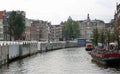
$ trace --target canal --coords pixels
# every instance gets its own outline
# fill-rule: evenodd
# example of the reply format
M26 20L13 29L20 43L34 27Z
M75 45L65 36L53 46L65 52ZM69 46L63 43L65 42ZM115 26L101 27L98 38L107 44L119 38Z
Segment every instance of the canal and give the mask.
M118 67L109 67L101 66L97 64L96 63L91 61L92 59L90 55L86 52L84 48L66 48L68 49L63 49L52 51L45 53L46 52L42 53L41 53L22 59L23 60L18 60L13 62L8 65L2 66L0 69L0 74L120 74L120 68Z

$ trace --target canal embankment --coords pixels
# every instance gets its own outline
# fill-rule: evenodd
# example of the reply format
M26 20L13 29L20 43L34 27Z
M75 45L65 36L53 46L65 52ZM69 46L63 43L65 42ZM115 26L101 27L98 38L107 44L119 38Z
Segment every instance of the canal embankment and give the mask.
M51 51L59 49L74 47L77 47L77 43L72 41L67 42L63 41L57 42L48 42L50 43L46 42L31 41L23 41L19 42L15 41L17 42L7 41L1 41L0 44L0 66L6 64L7 64L15 60L21 59L24 58L28 56L30 56L34 54L45 52Z

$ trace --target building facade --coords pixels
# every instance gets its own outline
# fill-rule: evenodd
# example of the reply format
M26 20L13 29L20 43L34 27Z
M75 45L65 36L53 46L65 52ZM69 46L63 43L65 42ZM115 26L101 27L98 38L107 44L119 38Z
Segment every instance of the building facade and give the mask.
M89 16L89 13L87 16L87 19L85 20L78 21L80 26L80 38L90 39L94 38L92 37L93 35L93 31L96 27L98 30L99 31L103 29L105 29L105 25L104 21L100 20L96 20L95 18L95 20L91 20Z
M33 20L31 26L31 32L30 30L31 34L31 40L44 41L49 41L51 37L50 34L51 36L51 24L48 22L40 20Z
M41 23L40 29L41 33L40 34L41 37L40 38L41 41L49 41L47 42L51 41L51 23L46 21L41 21L42 25Z
M31 28L32 20L31 20L27 18L25 20L25 39L26 41L30 41L31 39L30 34L31 36L31 31L30 33Z
M3 24L4 15L4 11L0 11L0 40L4 40L4 36L2 35L4 34L3 30L4 22Z
M114 19L112 19L109 23L105 23L105 28L111 32L112 33L114 33Z
M61 41L62 39L62 25L52 25L52 40L55 41Z
M40 36L39 32L40 34L40 26L39 28L40 24L39 21L35 20L37 21L33 20L31 24L30 31L30 39L33 40L37 40L37 41L40 39L39 34Z

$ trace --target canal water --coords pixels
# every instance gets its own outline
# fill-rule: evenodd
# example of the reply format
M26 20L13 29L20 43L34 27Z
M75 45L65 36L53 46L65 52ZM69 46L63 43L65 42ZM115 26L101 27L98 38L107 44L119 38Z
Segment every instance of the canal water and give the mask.
M52 51L45 53L40 53L36 55L34 55L30 57L25 58L22 60L18 60L11 63L9 65L3 66L0 68L0 74L120 74L120 67L109 67L109 66L107 67L99 65L94 62L91 61L92 59L90 55L85 51L85 48L68 48L66 49L62 49L54 51Z

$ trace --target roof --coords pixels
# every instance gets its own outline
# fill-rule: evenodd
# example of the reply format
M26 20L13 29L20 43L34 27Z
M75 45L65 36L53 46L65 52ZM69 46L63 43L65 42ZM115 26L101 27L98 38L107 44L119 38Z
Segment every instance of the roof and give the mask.
M4 13L4 11L0 11L0 19L3 19Z

